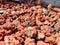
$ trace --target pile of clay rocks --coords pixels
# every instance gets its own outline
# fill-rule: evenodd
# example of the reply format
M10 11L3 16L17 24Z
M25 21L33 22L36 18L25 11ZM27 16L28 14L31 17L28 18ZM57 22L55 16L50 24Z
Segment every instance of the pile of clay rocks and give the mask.
M39 5L35 6L36 5L30 6L26 5L22 3L23 4L16 4L12 2L13 3L5 4L1 4L0 6L0 10L5 10L0 16L0 45L60 45L60 10L59 12L60 8L55 8L52 10L53 9L49 10L48 8L45 8Z

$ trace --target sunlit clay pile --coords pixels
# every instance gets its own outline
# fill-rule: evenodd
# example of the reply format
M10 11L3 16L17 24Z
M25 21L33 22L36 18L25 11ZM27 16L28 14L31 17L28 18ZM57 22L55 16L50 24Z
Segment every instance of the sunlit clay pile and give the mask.
M5 4L1 4L0 6L0 10L3 10L5 10L1 12L1 11L0 12L1 13L0 16L0 45L60 45L60 10L59 12L60 8L58 9L59 8L54 8L54 10L50 10L39 5L35 6L30 6L23 4L16 4L12 2L12 3Z

